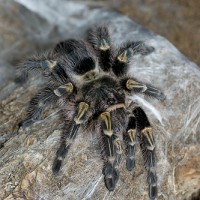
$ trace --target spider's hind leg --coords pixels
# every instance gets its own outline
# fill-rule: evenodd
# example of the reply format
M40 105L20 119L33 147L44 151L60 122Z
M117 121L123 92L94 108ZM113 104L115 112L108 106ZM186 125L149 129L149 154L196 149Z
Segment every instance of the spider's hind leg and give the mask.
M119 178L119 173L118 169L121 158L122 148L120 139L114 134L113 135L112 122L111 117L109 112L105 112L101 113L100 117L102 121L103 128L102 133L102 138L103 154L105 159L105 163L103 171L105 183L106 186L109 191L113 191Z
M129 119L128 126L126 130L126 133L124 135L124 139L127 145L127 155L126 164L127 170L131 171L135 166L135 151L136 135L136 121L134 116L130 116Z
M155 143L153 135L151 126L149 121L144 111L140 107L136 107L133 111L134 117L135 115L136 121L137 130L139 133L140 145L142 150L143 156L145 163L145 167L147 171L148 175L147 181L149 185L149 196L151 200L154 200L157 196L157 182L156 167Z
M154 50L154 48L143 43L144 42L138 41L136 42L128 42L126 43L119 49L115 58L114 61L112 68L113 72L118 76L123 75L127 72L128 68L128 65L130 61L133 56L139 54L143 55L147 55L153 52Z

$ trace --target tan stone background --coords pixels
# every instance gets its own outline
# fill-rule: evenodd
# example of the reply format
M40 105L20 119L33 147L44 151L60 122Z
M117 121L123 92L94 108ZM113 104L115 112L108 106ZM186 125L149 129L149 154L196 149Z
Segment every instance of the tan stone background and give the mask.
M118 35L115 40L119 43L122 39L129 39L132 34L136 37L143 36L152 42L157 51L144 59L138 60L139 66L134 66L134 72L156 85L162 85L163 91L167 93L168 98L162 106L158 102L154 102L157 109L159 109L164 121L165 127L160 126L157 119L155 124L158 161L159 191L159 200L198 200L190 197L200 195L200 132L199 123L200 103L199 105L200 77L199 68L182 55L169 43L162 37L145 33L145 29L130 20L111 11L107 12L91 10L81 6L76 6L71 15L67 0L62 0L62 6L55 6L44 11L32 12L25 7L14 4L7 0L0 0L0 47L0 96L3 100L0 105L0 199L12 200L37 199L59 200L66 199L92 199L120 200L125 199L136 200L148 199L145 170L139 153L137 157L137 165L135 171L130 174L122 166L120 179L117 188L113 193L109 194L105 187L101 173L103 163L95 141L80 134L70 151L68 159L64 164L61 175L57 177L52 176L51 168L52 162L58 144L62 123L55 108L46 111L40 121L26 130L16 131L18 123L25 117L28 102L38 89L41 82L32 80L26 85L16 89L12 88L13 72L19 60L42 50L41 48L48 49L64 38L74 36L83 36L87 26L91 24L92 20L104 15L104 20L110 18L115 25ZM85 1L95 7L99 5L107 6L121 10L147 27L149 27L132 14L140 14L141 18L156 27L161 27L156 30L150 29L164 36L160 31L167 33L175 29L164 15L172 13L181 16L180 4L176 4L169 1L133 1L132 7L129 1L89 1ZM39 1L46 9L48 0ZM171 14L172 21L178 23L179 19ZM158 5L162 7L168 5L165 13ZM66 23L70 26L61 26ZM184 39L186 45L189 41ZM64 16L64 23L62 17L61 12ZM183 31L177 32L183 35ZM190 36L190 42L194 37ZM197 40L193 43L198 45ZM153 8L157 8L157 13ZM141 30L136 35L137 30ZM162 14L163 18L158 15ZM47 15L53 13L55 15Z

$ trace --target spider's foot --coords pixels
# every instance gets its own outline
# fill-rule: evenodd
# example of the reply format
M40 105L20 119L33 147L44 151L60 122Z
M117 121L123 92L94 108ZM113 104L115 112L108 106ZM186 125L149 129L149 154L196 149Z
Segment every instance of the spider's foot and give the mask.
M17 86L22 86L26 81L26 79L21 76L18 77L14 80L15 84L19 85Z
M151 200L154 200L157 196L157 177L155 172L154 171L150 171L148 174L148 178L147 180L149 184L149 196Z
M155 200L157 197L157 185L150 185L149 188L149 196L150 200Z
M58 174L58 173L60 170L62 163L62 162L64 159L68 151L69 147L68 145L66 148L66 145L61 143L61 145L57 151L56 153L56 157L53 163L52 167L52 171L54 175Z
M119 174L118 170L115 169L112 165L113 164L108 163L105 168L104 171L105 178L104 176L105 184L106 186L109 191L113 191L115 188L116 184L119 179Z
M135 166L135 160L130 158L127 158L126 162L126 166L128 171L132 171L132 170Z
M62 159L56 158L53 163L52 167L52 171L54 175L57 175L60 170L62 162Z
M141 53L142 55L146 55L150 54L155 51L155 48L151 46L144 45L144 48L142 52Z
M20 130L20 128L23 128L24 129L30 126L34 123L35 123L35 120L31 119L26 119L28 120L21 121L18 125Z

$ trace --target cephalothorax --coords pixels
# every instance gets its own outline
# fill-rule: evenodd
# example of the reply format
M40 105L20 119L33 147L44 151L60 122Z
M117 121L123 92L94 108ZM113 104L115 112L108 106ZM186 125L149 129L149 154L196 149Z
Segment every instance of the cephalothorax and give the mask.
M46 106L57 101L63 112L63 117L64 127L61 135L60 146L56 153L52 167L53 173L57 173L60 169L63 161L72 143L76 136L80 125L86 132L89 131L98 134L102 148L102 155L104 159L104 166L103 171L106 188L110 191L113 191L119 178L119 173L118 168L120 163L122 150L122 143L124 140L126 147L126 153L127 157L126 162L127 169L130 171L135 167L135 150L136 136L139 140L145 162L145 166L148 173L149 195L151 199L155 199L157 195L157 178L155 168L155 143L150 123L145 113L142 108L133 102L128 101L128 95L135 93L139 93L162 100L164 99L163 93L158 89L150 85L139 81L127 74L130 61L136 53L144 56L153 52L155 48L145 45L142 41L132 42L127 42L117 49L111 42L109 28L105 26L100 26L90 30L87 41L71 39L61 42L50 52L46 55L40 57L27 60L23 66L21 75L15 80L20 83L26 81L30 72L37 70L41 71L46 80L46 85L31 101L28 110L28 118L20 123L20 127L24 128L31 125L40 117L41 113Z

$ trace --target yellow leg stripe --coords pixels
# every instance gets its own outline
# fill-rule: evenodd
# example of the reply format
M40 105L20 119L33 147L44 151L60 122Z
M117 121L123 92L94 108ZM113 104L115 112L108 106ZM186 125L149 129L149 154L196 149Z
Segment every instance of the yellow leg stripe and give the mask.
M47 64L49 69L51 70L57 65L57 61L52 61L46 60Z
M102 39L99 49L103 51L105 51L109 49L110 49L110 45L107 43L105 39Z
M126 85L127 89L131 90L136 89L142 89L142 93L143 92L147 90L147 86L143 84L133 80L129 79L128 81L127 79Z
M101 112L100 118L103 122L104 121L106 127L107 128L103 130L105 135L107 135L111 137L113 133L112 128L112 126L110 114L109 112L103 112L102 114Z
M154 143L153 139L152 128L148 127L149 128L144 128L141 132L143 133L141 134L145 134L144 135L147 139L153 151L154 147Z
M54 90L54 94L59 97L63 94L62 93L60 90L64 90L69 94L71 94L73 92L74 86L73 87L72 83L67 83L67 84L59 86L59 87Z
M127 63L128 59L127 58L127 50L125 51L116 58L121 62L126 63Z
M129 136L131 140L131 144L129 145L134 145L135 144L136 130L134 129L130 129L127 131Z
M114 140L114 144L117 150L117 153L121 154L122 153L122 149L121 142L119 138L117 138Z
M74 119L74 120L76 123L77 124L81 124L83 120L82 119L82 118L85 114L89 107L89 105L88 104L84 102L80 102L78 106L78 111L77 115Z

